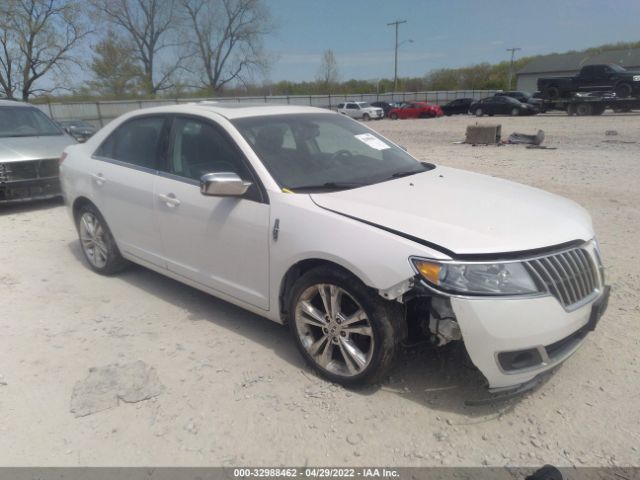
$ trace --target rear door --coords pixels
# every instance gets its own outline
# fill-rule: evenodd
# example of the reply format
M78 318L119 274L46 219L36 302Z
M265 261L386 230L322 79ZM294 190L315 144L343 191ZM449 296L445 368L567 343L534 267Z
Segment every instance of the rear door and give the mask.
M157 180L153 202L159 222L165 257L169 270L200 284L268 311L269 236L270 210L266 194L258 185L258 180L242 153L221 126L210 120L198 117L176 116L170 134L171 142L166 163ZM200 178L206 173L233 172L253 184L243 197L225 197L205 196L200 193Z
M154 183L166 149L168 133L168 118L162 114L132 118L120 126L102 143L93 156L89 172L92 178L93 200L107 222L122 252L159 266L165 266L162 257L162 245L157 224L154 215Z

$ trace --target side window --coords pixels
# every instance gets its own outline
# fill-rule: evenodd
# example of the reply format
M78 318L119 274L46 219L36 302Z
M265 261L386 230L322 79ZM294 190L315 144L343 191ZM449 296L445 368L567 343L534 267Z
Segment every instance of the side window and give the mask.
M100 146L94 155L120 161L134 165L152 169L159 169L161 138L165 117L144 117L131 120L118 127Z
M350 103L348 103L346 108L349 109L356 109L358 108L356 104Z
M206 173L234 172L244 179L250 179L251 176L243 162L240 151L231 141L226 138L220 129L205 121L185 118L177 118L174 123L172 148L169 157L169 173L188 178L198 180Z
M345 104L343 103L339 103L337 106L338 109L343 109L345 106Z

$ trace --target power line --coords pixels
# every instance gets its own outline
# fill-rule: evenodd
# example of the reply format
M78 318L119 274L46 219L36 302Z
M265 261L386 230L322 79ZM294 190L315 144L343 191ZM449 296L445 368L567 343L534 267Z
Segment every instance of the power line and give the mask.
M509 70L508 83L508 88L511 89L512 87L513 65L515 52L518 51L522 50L522 48L516 47L512 48L509 48L505 50L511 52L511 57Z
M400 24L407 23L407 20L396 20L396 21L388 23L387 26L395 25L395 45L394 68L394 92L397 91L397 75L398 53L398 45L399 47L398 38L398 29Z

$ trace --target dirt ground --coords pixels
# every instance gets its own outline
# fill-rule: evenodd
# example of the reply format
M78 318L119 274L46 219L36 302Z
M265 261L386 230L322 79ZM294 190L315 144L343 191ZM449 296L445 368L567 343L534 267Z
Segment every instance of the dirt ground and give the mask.
M350 391L319 379L306 368L285 328L150 271L135 267L111 279L91 273L82 260L76 235L66 211L58 201L0 208L0 465L91 466L302 465L420 466L443 465L541 465L640 466L639 284L640 274L640 114L569 117L559 114L523 118L476 118L463 116L430 120L370 122L370 126L404 146L418 158L523 182L572 198L591 211L604 255L612 296L607 314L582 348L533 393L501 404L469 407L463 401L483 395L478 374L460 363L460 351L416 349L404 353L388 382L378 386ZM71 411L75 385L88 377L90 368L117 364L153 368L154 394L147 400L136 399L78 418ZM463 138L467 123L501 123L504 136L512 132L534 133L540 128L547 132L545 144L558 150L528 150L523 146L471 146L452 143Z

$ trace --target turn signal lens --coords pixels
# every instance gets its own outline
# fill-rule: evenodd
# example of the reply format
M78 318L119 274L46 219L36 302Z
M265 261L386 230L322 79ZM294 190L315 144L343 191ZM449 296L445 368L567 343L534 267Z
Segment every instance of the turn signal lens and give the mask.
M440 264L430 262L421 260L414 261L416 267L422 276L430 282L435 285L439 284L440 275L442 267Z
M67 156L67 153L65 152L63 152L58 160L58 165L61 165L63 163Z

